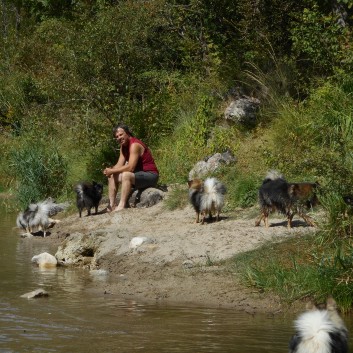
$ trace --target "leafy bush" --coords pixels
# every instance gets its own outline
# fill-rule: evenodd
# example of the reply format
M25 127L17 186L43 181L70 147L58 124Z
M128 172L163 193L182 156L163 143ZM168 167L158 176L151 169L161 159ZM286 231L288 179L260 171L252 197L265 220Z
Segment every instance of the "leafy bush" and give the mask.
M288 178L300 176L310 178L320 182L323 187L328 187L332 190L341 191L343 185L348 188L352 187L353 181L352 175L353 171L352 141L353 133L353 115L351 110L352 102L351 93L345 91L337 84L327 83L313 92L312 97L297 107L285 105L271 125L270 137L272 142L267 148L267 161L270 166L276 165Z
M175 187L169 192L168 191L168 196L166 200L165 201L165 205L168 210L182 209L182 208L186 207L187 204L189 204L188 193L187 185L185 184L184 188L180 185L179 185Z
M207 142L214 124L215 118L213 103L212 99L204 96L199 100L197 100L198 106L194 107L189 107L188 111L181 115L179 124L176 126L172 135L162 139L159 146L156 150L156 159L161 175L162 180L167 183L176 182L187 182L189 172L197 161L201 160L211 153L211 148L207 146Z
M257 200L258 190L260 183L257 177L250 175L244 175L238 171L237 172L236 167L227 170L222 179L227 188L227 208L233 209L236 207L249 207L254 205Z
M117 163L118 157L117 148L112 145L115 141L109 144L109 142L101 148L93 150L89 156L87 162L86 166L87 170L87 177L91 180L102 183L107 183L107 177L103 173L104 168L115 165Z
M31 202L35 202L50 196L55 198L60 196L65 188L67 173L67 163L56 148L51 146L25 144L20 149L12 151L10 155L10 171L18 184L14 191L19 202L22 207L26 207Z

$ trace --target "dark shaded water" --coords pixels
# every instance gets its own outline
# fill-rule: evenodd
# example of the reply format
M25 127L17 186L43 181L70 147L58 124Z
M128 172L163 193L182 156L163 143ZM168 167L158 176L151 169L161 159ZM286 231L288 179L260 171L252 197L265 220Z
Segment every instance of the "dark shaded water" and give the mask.
M30 239L21 239L14 228L16 215L0 211L0 353L27 352L73 352L78 353L101 352L181 352L185 353L206 352L237 352L241 353L280 352L287 352L288 341L293 332L292 325L292 318L268 317L264 315L250 315L230 310L193 307L177 307L149 305L133 301L128 301L107 295L95 296L89 289L99 281L108 280L100 276L93 276L86 271L61 268L50 270L42 270L31 264L31 257L45 251L54 254L56 249L51 249ZM29 300L20 298L20 295L41 287L50 293L50 297Z

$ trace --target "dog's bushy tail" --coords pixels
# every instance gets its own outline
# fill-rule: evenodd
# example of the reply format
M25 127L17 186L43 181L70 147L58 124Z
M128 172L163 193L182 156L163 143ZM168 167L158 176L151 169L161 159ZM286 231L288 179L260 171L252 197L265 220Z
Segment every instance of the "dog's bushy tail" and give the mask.
M331 321L330 313L326 310L314 310L306 312L299 317L295 322L297 333L300 338L300 342L294 351L297 353L319 352L326 353L331 353L331 348L334 343L331 338L340 333L334 322Z
M223 207L224 201L224 196L226 193L226 188L223 183L221 183L218 179L214 178L207 178L204 182L204 196L202 199L202 209L210 209L213 203L216 208L217 209L221 209Z
M78 198L82 200L84 196L84 191L83 184L81 183L79 184L77 184L74 188L74 190L77 194Z
M50 217L55 215L58 213L63 211L69 207L69 203L67 202L61 203L57 203L51 198L49 198L39 203L38 204L41 213L44 214L45 214Z
M312 310L300 315L295 324L297 330L297 334L292 342L292 346L290 352L301 353L330 353L335 352L344 353L348 353L348 332L343 323L336 312L331 310Z

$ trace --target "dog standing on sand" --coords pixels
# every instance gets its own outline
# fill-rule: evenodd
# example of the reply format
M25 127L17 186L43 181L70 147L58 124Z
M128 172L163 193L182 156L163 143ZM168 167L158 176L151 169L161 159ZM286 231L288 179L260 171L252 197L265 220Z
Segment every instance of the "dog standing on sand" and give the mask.
M329 298L326 304L326 308L321 310L311 303L307 303L307 311L299 316L299 317L295 322L296 333L291 339L289 345L289 353L348 353L348 331L342 319L337 312L337 306L335 301L333 298Z
M226 188L218 179L214 178L207 178L204 182L200 179L195 179L188 181L189 189L189 199L196 213L196 223L198 223L201 213L201 224L205 224L204 223L207 213L209 216L210 221L214 213L216 217L216 221L219 221L219 215L224 204L224 196L226 192Z
M309 182L295 183L288 183L281 174L276 171L270 171L263 181L259 191L259 203L261 211L260 217L255 221L255 226L259 226L262 220L264 221L266 227L269 227L269 214L275 211L284 214L287 218L288 223L287 224L288 228L292 228L292 220L295 214L297 214L304 219L307 224L311 226L315 225L313 220L309 216L305 214L305 208L309 209L318 204L318 199L316 195L318 184Z
M69 205L68 203L61 203L57 204L51 197L47 199L37 203L32 203L27 207L25 211L19 213L16 220L17 227L26 230L26 236L32 236L33 231L40 228L43 232L43 236L46 237L46 233L50 226L60 221L50 218L60 212L65 210Z
M93 181L92 183L86 182L82 182L76 185L74 189L77 195L76 200L77 207L79 211L79 216L81 219L83 209L87 208L87 216L91 215L91 208L94 207L95 209L95 214L97 214L99 204L103 194L103 185Z

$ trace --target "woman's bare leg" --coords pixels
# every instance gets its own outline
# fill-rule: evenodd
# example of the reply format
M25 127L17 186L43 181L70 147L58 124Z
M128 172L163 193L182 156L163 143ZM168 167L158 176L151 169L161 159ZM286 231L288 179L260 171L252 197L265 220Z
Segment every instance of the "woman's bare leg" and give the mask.
M132 188L132 184L133 186L135 182L135 177L134 173L130 172L123 172L121 175L121 192L120 201L116 209L114 210L118 211L121 210L125 208Z
M119 174L113 174L109 177L108 178L108 190L109 202L108 211L114 211L116 207L116 199L119 183L120 178L121 180L121 175Z

